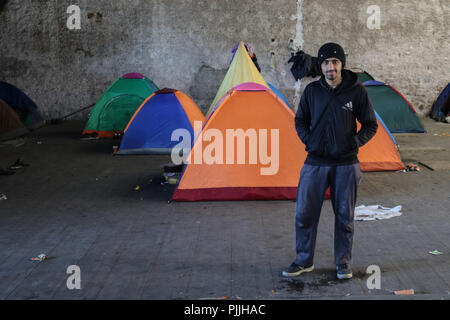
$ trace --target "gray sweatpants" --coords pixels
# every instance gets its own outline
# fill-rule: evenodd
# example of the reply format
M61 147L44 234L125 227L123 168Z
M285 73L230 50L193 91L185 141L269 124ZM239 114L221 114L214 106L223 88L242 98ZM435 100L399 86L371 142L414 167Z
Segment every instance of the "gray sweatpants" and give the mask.
M304 164L300 176L297 195L295 225L296 231L296 247L297 255L294 262L300 266L308 267L313 264L317 230L321 210L326 190L330 187L332 205L335 216L334 245L335 264L351 264L352 258L352 246L354 230L354 215L357 193L357 188L362 178L360 163L350 165L334 166L316 166Z

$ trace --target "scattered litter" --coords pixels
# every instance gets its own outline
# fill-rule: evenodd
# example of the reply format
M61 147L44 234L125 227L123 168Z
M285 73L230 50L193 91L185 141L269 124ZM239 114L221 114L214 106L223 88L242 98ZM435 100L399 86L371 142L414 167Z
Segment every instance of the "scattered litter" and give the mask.
M169 172L174 173L176 172L181 173L184 167L184 165L183 164L179 165L176 165L172 163L170 163L162 165L164 172L169 173Z
M162 175L164 182L169 184L174 185L178 184L180 177L180 173L172 172L164 172Z
M374 205L368 206L362 205L355 208L355 221L366 221L377 220L388 219L394 217L401 216L402 214L401 212L402 206L400 205L393 208L389 208L378 205Z
M138 184L134 189L135 191L139 191L140 190L140 186Z
M407 170L410 171L420 171L420 167L412 164L408 164L407 166Z
M15 174L15 171L9 169L5 169L0 167L0 175L11 175Z
M406 166L406 169L395 171L398 172L405 172L416 171L420 171L420 167L411 163Z
M408 289L406 290L402 290L394 291L394 294L397 295L414 295L414 289Z
M434 251L430 251L427 253L437 256L438 255L442 255L443 253L437 250L432 250Z
M42 141L37 141L37 143L38 145L42 145Z
M0 201L3 200L7 200L7 196L4 194L0 194Z
M114 146L112 147L113 151L113 154L116 154L118 152L119 146Z
M450 136L450 134L448 133L444 133L440 134L434 134L434 136Z
M11 170L15 170L20 169L26 167L30 166L28 165L30 164L25 163L20 160L20 158L16 160L14 164L13 164L8 168Z
M32 261L42 261L46 259L47 258L46 254L41 254L36 257L31 258Z
M90 133L85 134L80 137L80 140L97 140L99 139L98 134L99 133L95 132L91 134L88 134Z
M17 148L22 146L27 142L27 138L18 138L16 139L5 141L2 142L2 145L8 145L13 146Z
M27 142L27 138L18 138L16 139L15 139L4 141L1 143L0 144L2 146L10 146L19 147L23 145Z

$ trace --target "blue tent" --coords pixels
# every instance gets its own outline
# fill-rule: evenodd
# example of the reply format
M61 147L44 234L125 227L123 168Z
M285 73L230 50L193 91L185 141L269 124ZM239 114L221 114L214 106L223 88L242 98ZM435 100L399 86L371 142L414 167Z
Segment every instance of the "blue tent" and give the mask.
M22 91L13 85L5 82L0 81L0 98L8 104L19 116L24 125L29 128L36 128L43 125L44 121L39 113L37 105Z
M431 110L430 117L438 121L448 116L448 109L446 113L446 115L442 109L446 102L450 103L448 100L450 95L450 84L449 82L436 100L433 105Z
M172 89L163 89L154 93L143 102L131 119L127 126L119 149L117 154L170 154L173 147L177 145L180 141L172 141L172 133L178 129L187 129L192 139L194 138L194 121L201 121L202 126L205 118L195 103L186 95L180 91Z

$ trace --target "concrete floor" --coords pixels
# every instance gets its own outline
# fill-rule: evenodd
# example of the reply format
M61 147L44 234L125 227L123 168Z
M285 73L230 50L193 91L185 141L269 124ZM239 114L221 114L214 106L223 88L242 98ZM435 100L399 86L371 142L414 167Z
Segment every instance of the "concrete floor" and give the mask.
M78 139L84 123L75 121L44 127L24 137L0 144L0 166L7 167L18 158L31 165L10 176L0 176L0 193L8 197L0 202L0 299L153 299L385 299L450 299L450 129L450 125L424 118L423 122L427 130L426 134L396 134L402 158L407 163L423 162L435 171L422 167L420 172L385 172L365 173L356 205L380 204L389 207L403 205L403 215L388 220L356 222L354 245L354 279L340 282L336 280L333 261L333 215L329 201L325 201L319 226L315 261L316 271L294 279L281 278L280 273L294 259L294 201L264 201L168 203L174 186L161 184L156 180L162 171L161 166L171 160L165 156L112 156L112 147L118 141L82 141ZM366 269L371 265L378 265L381 271L381 289L368 289ZM68 290L69 265L78 265L81 273L81 289ZM414 289L414 296L395 296L393 290ZM44 252L49 258L41 262L29 260ZM444 254L435 256L428 253L437 249Z

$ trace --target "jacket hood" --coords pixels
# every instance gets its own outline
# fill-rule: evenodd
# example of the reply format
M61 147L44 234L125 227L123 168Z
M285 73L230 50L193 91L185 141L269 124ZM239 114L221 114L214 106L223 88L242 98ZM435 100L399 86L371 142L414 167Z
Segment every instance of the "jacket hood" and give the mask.
M335 89L337 93L338 92L346 91L350 89L351 89L359 84L358 80L358 76L353 72L349 70L345 69L342 69L342 76L343 80L339 86ZM324 76L323 73L320 79L320 84L324 87L329 90L332 90L330 86L327 83Z

